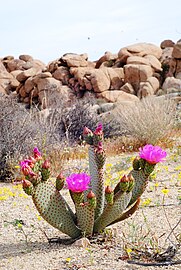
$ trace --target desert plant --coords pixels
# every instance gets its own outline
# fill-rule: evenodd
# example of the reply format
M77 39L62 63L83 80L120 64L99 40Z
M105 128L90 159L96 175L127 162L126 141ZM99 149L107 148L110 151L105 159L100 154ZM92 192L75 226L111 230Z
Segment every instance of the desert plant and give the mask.
M128 175L124 175L113 190L110 186L104 187L104 176L105 152L103 148L103 133L102 126L100 123L94 132L87 128L84 128L84 139L89 145L89 156L90 176L85 173L76 174L74 173L67 177L66 181L70 194L75 206L76 213L74 213L60 192L64 185L65 179L61 173L57 176L55 184L50 179L50 163L47 159L43 161L41 154L37 148L34 149L34 156L20 162L22 172L25 176L23 183L23 188L26 193L31 196L36 207L42 217L53 226L73 238L77 238L83 236L91 237L95 233L102 231L108 226L114 223L124 220L133 214L139 206L140 198L146 187L150 173L154 170L155 164L160 161L166 156L166 152L157 146L148 145L140 150L140 157L136 157L133 162L133 169Z
M20 104L15 97L5 95L0 98L0 160L0 181L9 181L13 176L13 171L14 165L16 165L22 154L26 154L30 152L32 145L43 146L48 149L48 148L52 148L52 145L60 142L60 135L58 131L57 120L58 119L54 116L56 112L52 112L49 117L45 117L42 112L35 108L32 110L27 110L24 105Z
M170 134L173 129L175 123L175 119L176 105L173 101L164 97L147 97L139 101L134 103L133 106L129 106L129 108L124 110L117 106L117 116L119 120L120 124L120 129L123 130L126 135L129 135L140 141L140 144L157 144L161 140L169 138Z

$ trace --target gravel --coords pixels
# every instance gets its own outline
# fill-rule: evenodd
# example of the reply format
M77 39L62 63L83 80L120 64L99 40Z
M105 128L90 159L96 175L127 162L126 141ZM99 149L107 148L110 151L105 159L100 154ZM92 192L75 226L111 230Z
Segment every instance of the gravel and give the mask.
M30 197L25 195L21 188L12 184L0 183L0 269L16 270L32 270L36 269L49 270L71 269L76 270L87 269L91 270L95 269L99 270L122 269L157 269L157 267L151 266L145 266L128 263L129 258L134 261L145 262L147 261L149 254L154 254L157 249L162 252L170 246L178 249L179 237L181 238L180 221L180 208L181 168L181 156L176 152L173 151L169 153L169 157L166 162L157 166L157 172L149 183L147 191L143 194L140 207L134 215L130 218L114 225L106 236L102 235L95 241L90 241L90 246L84 247L75 244L68 244L69 238L57 230L52 227L40 217ZM131 156L136 154L124 155L111 158L111 163L118 165L118 160L122 165L125 159L130 160ZM48 239L59 237L62 239L62 243L49 243ZM180 264L171 266L163 266L163 269L180 269ZM179 248L173 260L174 261L181 259ZM69 200L67 191L63 189L63 195ZM168 190L168 194L164 194L165 189ZM127 256L126 249L131 258Z

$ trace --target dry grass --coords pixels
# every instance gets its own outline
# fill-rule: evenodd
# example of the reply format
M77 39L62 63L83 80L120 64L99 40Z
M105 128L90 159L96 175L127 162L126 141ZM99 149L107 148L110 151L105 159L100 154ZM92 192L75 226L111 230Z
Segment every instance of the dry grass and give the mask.
M140 142L140 144L156 144L160 141L169 137L173 129L175 124L176 104L172 101L163 97L156 98L154 97L148 97L143 99L139 102L135 103L135 106L129 107L129 109L121 110L118 106L117 111L118 119L117 119L120 123L120 129L124 131L124 133L132 137Z

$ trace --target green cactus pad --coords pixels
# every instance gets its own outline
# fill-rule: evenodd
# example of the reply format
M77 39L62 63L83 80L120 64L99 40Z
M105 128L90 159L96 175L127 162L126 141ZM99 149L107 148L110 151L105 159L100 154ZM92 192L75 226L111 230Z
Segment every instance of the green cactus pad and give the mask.
M131 205L142 195L145 190L148 183L148 175L145 175L145 174L142 168L141 170L137 171L138 170L133 170L128 174L131 175L132 175L135 181L134 182L134 186L132 192L132 197L130 202L129 205Z
M49 224L58 229L62 232L68 235L72 238L76 238L80 236L81 232L79 228L75 225L75 216L70 208L64 199L55 187L50 180L49 181L40 183L34 188L34 192L32 198L35 205L40 214Z
M132 196L132 192L126 193L128 192L117 192L115 196L113 205L107 204L102 214L95 222L94 228L94 232L98 232L104 229L110 224L120 217L121 215L128 205Z
M140 202L140 198L138 198L138 200L129 207L122 213L120 217L110 224L108 225L112 225L116 223L124 220L128 218L133 215L136 210L138 209Z
M76 209L77 219L78 224L77 225L81 230L84 237L92 236L94 223L94 208L92 207L87 203L83 204L76 205Z
M90 146L89 151L89 164L91 180L91 184L90 185L92 190L96 197L97 201L97 205L95 211L95 219L96 219L100 216L103 211L105 198L104 193L104 185L103 168L99 169L98 170L98 166L96 162L94 147L92 146Z

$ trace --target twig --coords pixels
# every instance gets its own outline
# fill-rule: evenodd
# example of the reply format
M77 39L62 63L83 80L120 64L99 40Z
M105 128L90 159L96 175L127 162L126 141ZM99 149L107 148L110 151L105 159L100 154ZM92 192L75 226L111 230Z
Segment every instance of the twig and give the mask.
M180 219L172 229L171 231L165 240L166 241L168 239L175 229L179 224L181 221L181 217Z
M149 262L151 263L146 263L132 260L128 260L127 263L132 264L134 264L144 266L165 266L174 265L181 264L181 260L173 261L168 261L155 263L153 262L154 263Z
M169 226L171 230L171 232L169 235L170 237L171 233L174 233L173 234L174 236L177 241L178 241L178 240L174 232L174 230L171 225L168 217L164 207L163 208L163 212L164 210L165 217ZM169 237L166 238L170 240L171 244L172 242L169 238Z
M175 204L171 203L170 204L166 204L154 205L148 205L142 206L145 208L146 207L150 208L157 207L161 207L174 206L179 206L179 204Z

